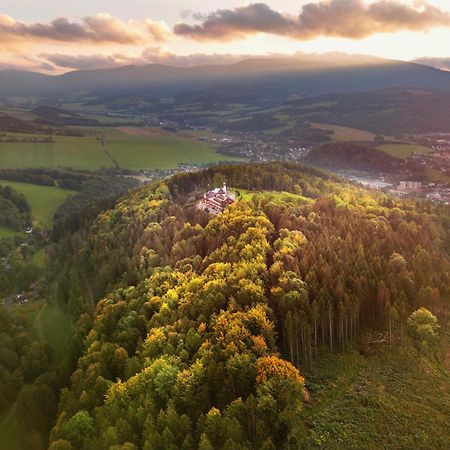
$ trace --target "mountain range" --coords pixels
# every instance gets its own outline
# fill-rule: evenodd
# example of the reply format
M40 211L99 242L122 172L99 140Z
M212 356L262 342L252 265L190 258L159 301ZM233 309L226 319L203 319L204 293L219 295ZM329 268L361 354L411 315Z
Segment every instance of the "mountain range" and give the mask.
M221 86L232 86L237 96L244 95L251 86L249 94L256 101L259 95L269 96L274 100L286 100L294 96L298 98L350 92L360 92L395 87L420 88L443 92L450 92L450 73L420 64L358 56L341 56L337 57L265 58L249 59L236 63L189 67L177 67L159 64L152 64L140 66L126 66L109 69L74 71L59 75L48 75L40 73L11 70L0 71L0 98L23 96L39 97L74 96L143 93L150 95L163 96L208 89L220 91Z

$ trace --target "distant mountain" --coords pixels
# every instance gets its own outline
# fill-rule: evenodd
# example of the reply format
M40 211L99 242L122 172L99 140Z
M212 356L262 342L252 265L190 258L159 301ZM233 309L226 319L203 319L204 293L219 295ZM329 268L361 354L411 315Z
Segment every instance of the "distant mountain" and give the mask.
M25 96L46 97L72 95L91 95L132 94L139 93L158 96L179 93L190 93L197 97L211 94L220 95L220 86L227 85L228 96L230 92L237 98L254 101L261 97L272 101L285 100L293 96L306 97L337 93L358 92L394 87L407 87L422 88L450 92L450 73L424 65L365 57L333 57L272 58L252 59L232 64L201 66L184 68L155 64L140 66L126 66L112 69L81 71L75 71L56 76L52 76L29 72L13 71L0 71L0 97Z
M348 126L371 131L375 133L398 134L413 134L444 131L450 131L450 93L444 92L437 92L421 89L389 88L381 90L366 92L324 95L319 97L302 99L288 104L284 112L293 118L300 117L312 122L332 123L338 125Z

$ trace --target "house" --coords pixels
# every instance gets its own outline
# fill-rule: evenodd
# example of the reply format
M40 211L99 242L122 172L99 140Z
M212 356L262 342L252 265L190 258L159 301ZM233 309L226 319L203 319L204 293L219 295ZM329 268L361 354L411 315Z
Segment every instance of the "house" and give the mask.
M228 191L225 182L221 188L216 188L212 190L205 193L202 200L199 204L199 208L215 214L221 213L227 206L235 202L236 196Z
M416 191L421 189L422 187L422 183L417 181L400 181L400 182L397 188L399 190L407 190Z

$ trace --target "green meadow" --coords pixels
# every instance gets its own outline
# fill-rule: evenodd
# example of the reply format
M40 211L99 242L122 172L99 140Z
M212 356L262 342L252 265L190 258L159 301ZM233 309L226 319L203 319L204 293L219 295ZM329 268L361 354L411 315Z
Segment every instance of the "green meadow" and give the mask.
M371 141L374 139L375 135L369 131L353 128L341 126L327 124L317 123L310 124L315 128L325 130L329 130L333 131L332 139L336 142L357 141Z
M63 136L57 136L53 137L54 142L44 143L36 142L0 142L0 168L51 168L55 167L91 170L113 167L118 163L121 167L131 169L166 169L175 168L181 163L203 164L236 159L217 153L217 145L197 140L198 133L185 132L173 133L155 128L141 128L135 127L117 128L105 127L89 129L89 134L81 137ZM43 137L38 135L13 134L20 139L26 137L33 138ZM103 146L100 137L104 137L105 146Z
M25 196L31 207L34 224L41 227L51 227L54 215L59 206L62 204L69 195L75 195L77 192L56 187L42 186L33 184L3 180L0 179L0 185L9 185ZM7 234L7 230L3 228L4 232L0 228L0 237L8 237L2 234Z
M426 170L426 173L429 179L434 182L446 183L450 183L450 176L441 171L437 169L434 169L430 168Z
M318 359L312 368L304 371L311 399L301 413L305 438L303 449L322 449L441 449L448 448L450 423L450 381L448 369L445 365L445 355L449 350L447 342L443 349L443 357L437 358L432 354L427 358L418 358L415 349L408 347L379 348L373 355L364 356L355 350L334 354L330 354Z
M191 134L182 132L176 133L165 132L161 130L152 128L124 128L107 131L106 146L111 155L121 167L131 169L167 169L176 168L180 163L199 164L213 163L228 160L236 160L237 158L228 157L217 152L217 147L209 142L198 141Z
M405 159L409 157L413 153L427 153L432 152L431 148L419 145L411 144L384 144L376 147L377 149L382 151L390 155L398 158Z
M61 309L58 305L54 305L47 303L45 303L35 316L34 325L36 331L41 341L49 345L52 349L55 360L55 364L63 366L66 360L67 354L67 347L71 331L72 323L70 317L65 313Z
M3 238L9 238L14 236L19 233L9 228L2 226L0 226L0 239Z
M28 168L69 167L78 169L91 170L99 169L103 167L110 167L114 164L106 155L99 140L94 136L77 137L67 136L55 136L53 142L49 143L19 142L0 142L0 167L5 168ZM35 137L33 134L28 136Z

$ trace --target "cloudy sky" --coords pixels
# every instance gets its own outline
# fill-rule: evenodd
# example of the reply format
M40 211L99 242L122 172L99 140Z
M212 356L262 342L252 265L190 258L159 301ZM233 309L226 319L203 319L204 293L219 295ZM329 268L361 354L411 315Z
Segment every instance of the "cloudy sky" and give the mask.
M75 69L103 68L126 64L141 64L154 62L181 65L190 65L234 60L251 55L340 52L366 54L405 60L420 58L422 62L444 68L450 68L448 44L450 40L450 0L268 0L264 2L250 2L230 0L81 0L67 2L56 0L2 0L0 4L0 68L22 68L57 73Z

